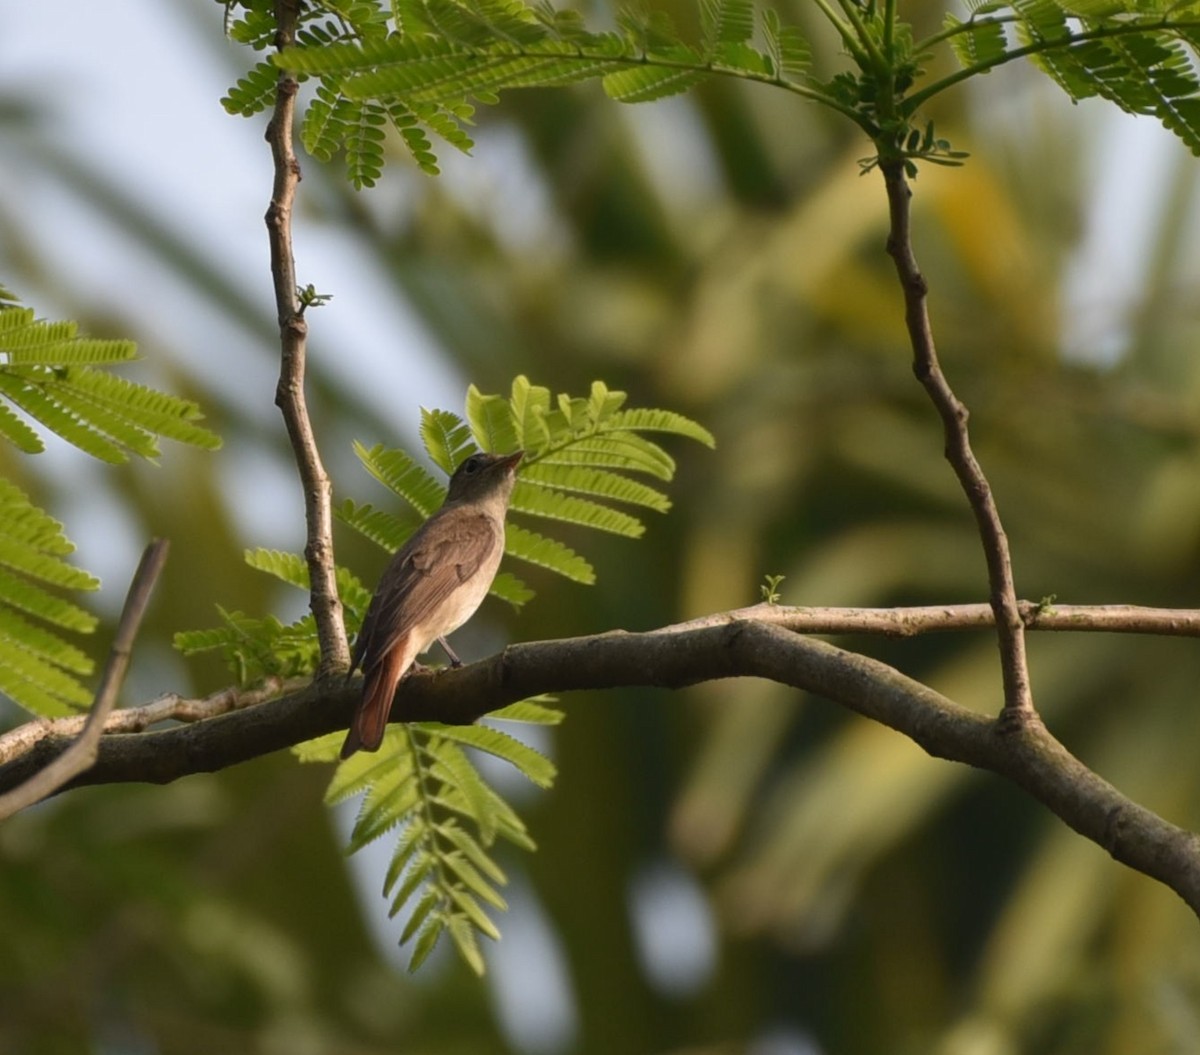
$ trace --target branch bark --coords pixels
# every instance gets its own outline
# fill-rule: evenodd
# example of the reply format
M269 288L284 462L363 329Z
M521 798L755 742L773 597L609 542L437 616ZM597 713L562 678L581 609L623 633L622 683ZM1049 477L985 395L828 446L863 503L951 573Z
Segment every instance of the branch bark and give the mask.
M1006 719L1017 723L1035 717L1024 635L1025 628L1018 602L1008 542L989 483L972 450L968 428L969 411L955 395L940 366L928 314L927 285L916 260L911 237L911 192L905 174L903 159L890 159L880 162L889 203L890 228L886 251L892 256L904 294L906 323L914 356L913 371L929 395L942 421L945 440L945 455L954 470L976 520L987 563L991 605L994 610L1004 688L1004 710Z
M515 645L486 660L454 670L412 676L403 682L392 709L392 720L468 723L511 702L541 693L640 686L678 688L709 680L749 676L766 678L828 698L908 736L931 755L992 771L1016 783L1083 835L1106 849L1114 858L1170 886L1200 917L1200 838L1136 804L1078 761L1047 731L1036 715L1018 724L972 712L883 663L801 635L781 625L736 611L646 633L615 632L589 637ZM215 771L347 726L360 691L359 680L319 682L264 704L160 732L104 736L96 764L71 786L128 781L166 783L192 773ZM0 791L48 764L65 745L50 736L16 760L0 768ZM1072 616L1046 612L1036 618L1069 630ZM1200 613L1188 612L1177 626L1196 634ZM795 609L775 613L782 620L795 617ZM974 619L983 606L965 606ZM771 605L749 610L770 614Z
M310 604L315 620L321 656L318 678L344 671L349 665L349 651L336 579L332 536L331 483L320 457L306 404L305 383L307 324L299 298L292 243L292 220L294 201L301 174L293 143L297 80L282 70L278 80L274 110L266 132L274 163L273 194L265 217L270 245L271 266L281 339L281 367L275 402L282 412L304 491L307 532L305 554L310 580ZM278 30L277 47L281 49L293 43L299 10L298 0L278 0L276 7Z

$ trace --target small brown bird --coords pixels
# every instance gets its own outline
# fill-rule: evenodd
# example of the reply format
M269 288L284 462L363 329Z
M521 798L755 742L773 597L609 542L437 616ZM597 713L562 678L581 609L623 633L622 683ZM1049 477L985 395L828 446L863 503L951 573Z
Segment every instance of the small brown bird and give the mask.
M464 460L452 475L444 505L422 525L392 559L382 575L356 642L351 673L361 665L364 675L363 694L340 753L343 760L359 750L377 751L382 741L395 691L417 656L438 640L455 666L461 665L444 637L465 623L482 603L498 570L504 548L504 520L515 479L515 471L524 451L505 456L477 453Z

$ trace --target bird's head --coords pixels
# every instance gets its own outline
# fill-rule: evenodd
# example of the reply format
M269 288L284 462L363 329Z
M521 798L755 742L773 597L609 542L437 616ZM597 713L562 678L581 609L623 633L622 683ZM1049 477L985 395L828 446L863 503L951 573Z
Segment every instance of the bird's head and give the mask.
M472 455L461 463L451 477L446 501L455 503L498 499L506 506L515 482L515 469L525 453L521 449L509 455L497 455L480 452Z

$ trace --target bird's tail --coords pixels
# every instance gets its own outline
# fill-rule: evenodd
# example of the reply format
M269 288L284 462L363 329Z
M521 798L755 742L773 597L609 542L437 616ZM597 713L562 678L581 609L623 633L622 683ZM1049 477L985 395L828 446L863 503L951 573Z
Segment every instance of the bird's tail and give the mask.
M384 735L396 689L409 664L405 640L401 641L384 655L380 662L366 671L362 698L357 708L339 756L345 760L358 750L375 751L379 749Z

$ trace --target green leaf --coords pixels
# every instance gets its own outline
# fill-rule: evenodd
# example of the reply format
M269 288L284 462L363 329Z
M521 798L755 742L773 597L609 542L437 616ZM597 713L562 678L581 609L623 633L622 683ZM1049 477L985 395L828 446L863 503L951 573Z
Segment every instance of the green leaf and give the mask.
M511 509L516 512L575 524L631 538L639 538L646 529L641 521L631 515L591 501L542 488L518 483L511 498Z
M348 498L339 506L334 506L333 513L338 519L363 535L391 554L399 549L423 522L423 517L413 508L404 508L398 514L376 509L368 504L358 505Z
M754 12L751 0L700 0L700 15L703 34L709 49L720 43L744 43L750 39L754 28Z
M427 926L422 929L415 943L408 967L410 972L415 972L420 967L436 945L445 925L445 920L439 916L430 920ZM401 944L408 938L402 937Z
M553 784L557 771L555 765L542 754L519 740L499 730L484 725L458 726L444 726L437 723L423 723L423 727L443 738L483 751L510 763L528 779L539 787L548 788Z
M448 919L448 930L460 955L477 976L482 976L485 972L485 963L479 948L475 933L468 921L456 916Z
M653 101L689 90L706 77L705 71L655 66L648 66L617 70L606 75L602 81L604 91L614 101L632 104Z
M279 71L271 62L263 61L257 64L233 86L221 100L221 104L228 113L248 117L263 111L272 105L279 79Z
M510 522L506 528L506 553L518 559L546 568L574 581L590 585L595 582L595 571L589 562L564 544Z
M492 883L506 886L507 878L502 870L473 837L452 819L438 826L437 834L448 841L474 865L476 869Z
M338 761L341 747L345 737L345 732L337 731L294 745L290 750L300 762L311 763L328 763Z
M680 414L667 410L643 408L623 410L612 415L604 424L605 429L623 430L631 432L642 432L647 431L664 432L695 440L710 448L715 448L716 442L711 432L692 420Z
M7 405L0 403L0 434L25 453L41 453L44 449L44 444L36 432L21 418L12 411Z
M475 867L469 859L462 852L451 852L444 855L443 860L448 869L462 886L480 900L501 911L507 911L507 904L505 900Z
M251 567L272 575L286 583L307 591L310 583L307 563L302 555L261 548L244 550L244 560Z
M473 445L471 428L457 415L443 410L427 410L422 407L420 433L426 450L436 465L449 476L470 453Z
M495 828L490 809L488 790L482 778L454 742L456 737L433 735L427 742L425 748L429 770L444 786L453 787L465 804L468 816L478 827L484 845L490 845L495 839ZM424 723L419 727L432 734L440 734L442 729L435 723Z
M550 441L545 418L551 407L551 394L548 388L532 385L524 375L520 375L512 383L510 401L514 426L519 446L532 454L540 452Z
M534 597L534 591L511 572L503 571L498 574L491 585L490 594L508 603L518 609Z
M370 473L396 494L404 498L424 518L432 514L444 501L446 489L406 453L396 449L387 449L378 444L369 450L356 441L354 449L360 460Z
M540 461L523 469L521 476L522 483L532 486L540 486L562 491L572 491L603 499L648 507L664 514L671 506L670 500L663 492L615 472L589 468L582 465L568 466L547 461Z
M488 718L492 720L500 720L545 725L556 725L561 723L565 716L563 711L555 707L544 706L547 702L554 702L554 697L540 696L530 698L511 704L506 707L491 713Z
M479 447L488 453L508 453L519 449L519 441L512 408L509 401L498 395L484 395L472 384L468 390L466 402L466 415L472 432Z

